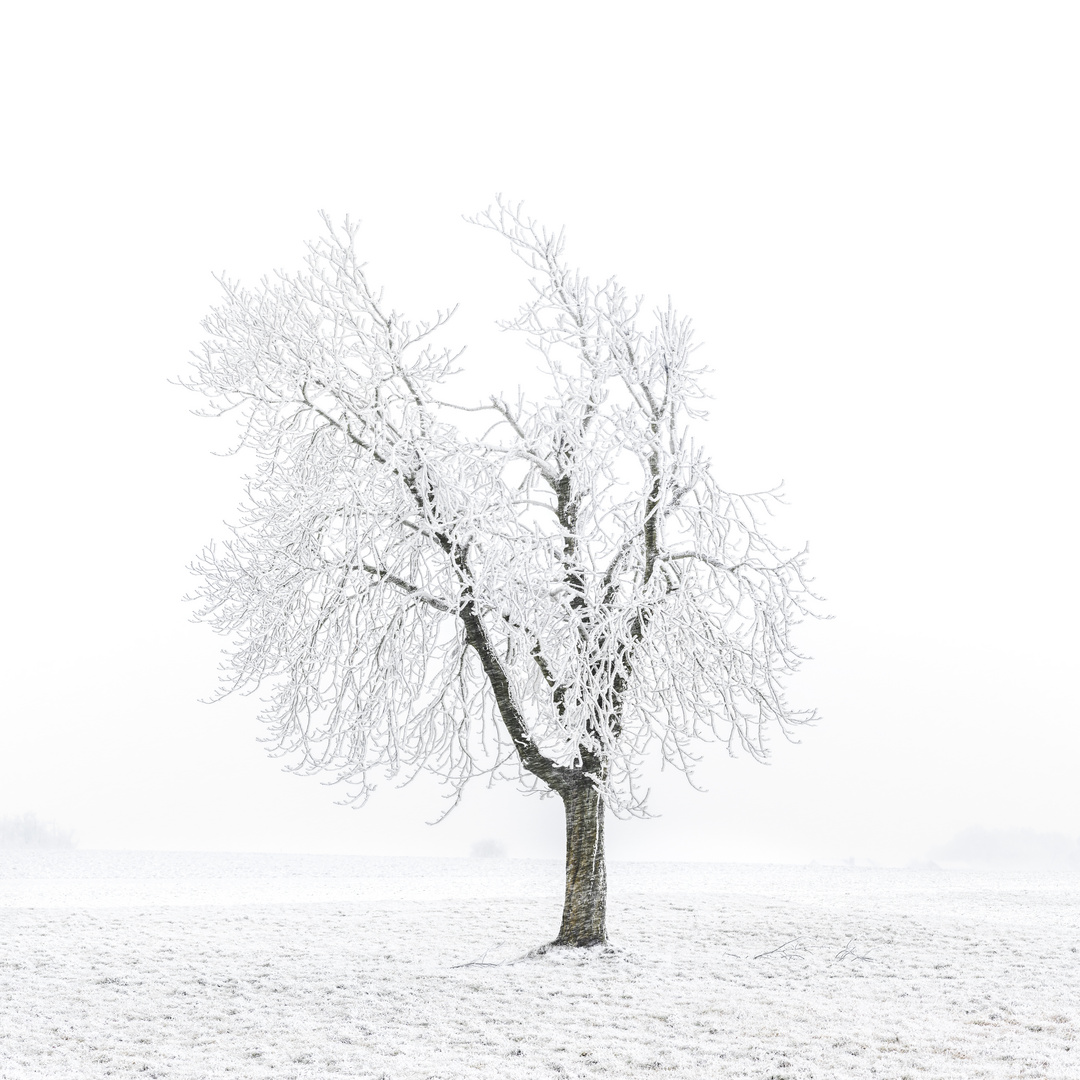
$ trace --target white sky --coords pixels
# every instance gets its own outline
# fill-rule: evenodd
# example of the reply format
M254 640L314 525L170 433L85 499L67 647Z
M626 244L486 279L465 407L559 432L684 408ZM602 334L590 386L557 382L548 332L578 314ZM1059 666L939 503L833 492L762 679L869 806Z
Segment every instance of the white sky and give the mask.
M166 381L182 373L223 269L249 279L298 261L322 209L361 218L370 271L399 308L416 313L463 301L447 342L471 342L472 388L515 383L516 347L489 328L525 295L519 268L493 237L461 222L503 191L551 225L567 225L572 259L693 317L716 399L707 433L722 484L754 490L785 481L791 505L775 526L793 545L809 538L816 578L835 620L804 628L813 661L792 691L824 719L768 768L713 752L698 796L676 778L656 785L657 820L611 826L613 858L915 858L967 825L1079 832L1075 437L1080 164L1080 15L1072 3L937 3L591 4L20 5L2 36L5 355L5 609L0 815L32 810L75 830L83 846L467 854L476 840L497 839L514 855L559 855L563 833L559 805L477 788L444 826L424 825L441 808L435 788L383 789L364 811L349 813L316 781L284 776L259 746L252 699L206 707L220 643L179 600L193 584L185 568L240 499L239 463L209 454L228 445L233 429L189 416L194 399Z

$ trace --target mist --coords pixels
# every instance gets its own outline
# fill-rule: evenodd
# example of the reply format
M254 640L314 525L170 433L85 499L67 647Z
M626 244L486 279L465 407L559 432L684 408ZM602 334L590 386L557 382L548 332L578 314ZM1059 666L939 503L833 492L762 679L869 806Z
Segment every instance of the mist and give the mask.
M764 765L710 746L690 787L684 777L654 771L651 819L609 823L611 860L960 862L1074 851L1080 818L1075 684L1077 582L1065 555L1075 534L1076 254L1080 233L1075 16L1067 8L912 4L894 10L844 5L667 9L546 6L543 12L317 6L304 10L193 5L178 14L117 7L15 12L3 66L10 116L3 279L12 377L2 431L7 480L4 754L0 758L0 818L48 821L83 848L560 858L564 841L558 801L477 785L440 825L447 791L423 776L405 789L388 780L361 811L338 805L347 791L288 775L259 742L258 695L212 704L222 643L191 620L189 562L237 516L247 462L227 455L237 431L191 414L194 398L177 387L224 272L250 281L299 263L322 211L359 218L369 273L400 309L421 314L462 302L441 340L466 347L457 398L515 387L535 361L493 328L528 296L525 271L463 219L505 193L552 227L566 226L570 261L693 317L712 400L704 435L717 477L732 491L783 488L787 501L771 531L793 549L810 542L812 573L830 619L804 623L797 642L811 658L790 685L791 698L822 716Z

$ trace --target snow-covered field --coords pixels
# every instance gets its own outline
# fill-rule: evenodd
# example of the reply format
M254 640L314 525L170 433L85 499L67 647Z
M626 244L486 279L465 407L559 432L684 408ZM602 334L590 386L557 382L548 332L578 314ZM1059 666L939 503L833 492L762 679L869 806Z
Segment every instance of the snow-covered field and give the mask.
M162 1077L167 1078L511 1078L672 1076L710 1078L1080 1077L1080 875L990 874L957 871L614 863L610 868L610 950L585 956L563 951L527 955L556 931L561 899L561 867L554 863L496 860L401 860L319 856L8 852L0 854L0 1078Z

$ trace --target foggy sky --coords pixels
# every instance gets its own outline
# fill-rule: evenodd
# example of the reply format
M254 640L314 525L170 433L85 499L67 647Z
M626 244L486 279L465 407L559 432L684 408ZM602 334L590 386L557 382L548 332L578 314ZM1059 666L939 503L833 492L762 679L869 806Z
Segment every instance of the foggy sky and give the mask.
M189 415L198 402L176 386L217 290L212 271L248 279L298 264L322 210L363 220L359 245L393 305L416 316L462 301L441 341L468 345L457 400L515 385L514 367L535 361L492 328L527 296L526 276L497 242L461 221L503 192L549 225L567 225L570 261L693 317L714 400L702 436L728 489L762 490L783 481L789 504L773 532L794 547L810 541L812 571L833 620L804 626L799 641L814 658L790 685L793 703L816 707L823 719L765 767L708 747L696 793L677 775L656 780L651 821L611 825L611 858L746 859L916 858L969 826L1080 833L1076 691L1075 436L1080 171L1076 11L1067 4L743 5L544 5L533 10L487 5L201 5L166 10L108 4L18 10L3 51L9 169L4 178L7 389L4 665L0 816L31 810L74 830L83 847L464 854L486 839L519 856L560 854L560 805L478 786L442 826L426 826L444 807L435 783L383 787L359 813L333 804L342 792L284 774L259 745L254 697L209 706L221 642L190 619L188 562L235 517L244 463L224 456L234 429Z

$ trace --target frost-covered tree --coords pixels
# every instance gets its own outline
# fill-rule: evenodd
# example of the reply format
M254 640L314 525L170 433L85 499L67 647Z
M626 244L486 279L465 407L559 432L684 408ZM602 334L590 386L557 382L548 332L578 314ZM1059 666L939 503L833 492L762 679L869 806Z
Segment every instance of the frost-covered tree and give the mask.
M506 775L563 801L566 821L566 890L558 944L584 946L606 941L605 808L621 816L646 813L643 769L662 760L690 774L698 743L719 740L764 758L768 727L786 733L808 717L787 705L782 682L800 663L789 634L810 600L802 553L790 556L768 540L759 527L773 495L735 495L720 488L691 433L699 394L689 323L668 306L648 316L614 279L596 285L564 262L562 233L548 232L502 201L474 221L502 237L532 273L530 300L504 329L522 333L538 352L547 390L537 395L448 401L458 356L431 343L451 312L413 322L388 306L356 257L354 224L327 225L298 274L280 273L251 290L222 278L223 299L202 324L208 335L188 384L208 397L210 413L234 412L258 464L231 539L208 548L198 562L200 617L233 640L221 694L262 685L270 691L263 716L274 744L302 773L329 773L363 803L377 778L432 770L457 794L476 776Z

